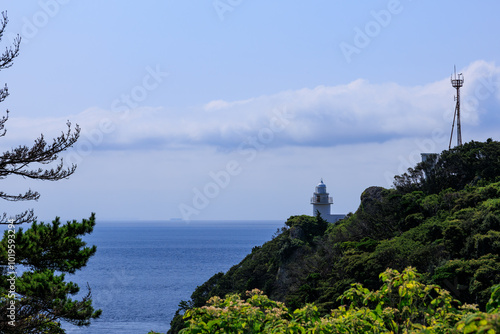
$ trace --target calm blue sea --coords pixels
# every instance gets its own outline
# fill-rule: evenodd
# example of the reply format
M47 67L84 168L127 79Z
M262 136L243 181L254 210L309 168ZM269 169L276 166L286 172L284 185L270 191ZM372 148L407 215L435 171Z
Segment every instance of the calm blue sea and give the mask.
M84 239L89 243L97 245L97 254L90 259L87 267L73 275L67 275L67 280L76 281L85 292L87 282L90 286L95 307L103 310L102 316L88 327L80 328L70 325L64 325L68 333L104 334L115 333L146 333L151 330L164 333L169 329L169 324L181 300L188 300L196 287L218 272L225 272L232 266L238 263L250 252L252 248L270 240L276 229L284 226L283 221L209 221L183 222L167 221L165 222L113 222L97 223L94 232Z

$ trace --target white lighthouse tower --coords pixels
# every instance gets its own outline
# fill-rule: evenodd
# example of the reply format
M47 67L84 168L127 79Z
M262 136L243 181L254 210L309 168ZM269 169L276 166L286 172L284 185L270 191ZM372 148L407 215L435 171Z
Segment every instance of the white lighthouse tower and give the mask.
M331 223L334 223L339 220L345 218L345 215L332 215L330 207L333 202L332 197L329 197L329 194L326 189L326 185L324 184L322 178L320 182L316 187L310 202L313 206L313 216L316 216L318 212L323 219Z

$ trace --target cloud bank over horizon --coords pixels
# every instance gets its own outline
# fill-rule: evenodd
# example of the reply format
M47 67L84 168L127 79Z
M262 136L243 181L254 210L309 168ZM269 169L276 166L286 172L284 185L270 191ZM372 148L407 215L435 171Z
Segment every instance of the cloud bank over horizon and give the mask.
M358 79L344 85L315 87L292 90L235 101L216 100L184 110L176 110L165 107L145 107L130 109L107 110L91 108L66 118L82 127L82 135L79 143L86 150L177 150L209 146L221 151L235 151L249 145L271 147L297 146L302 147L332 147L340 145L371 143L381 143L395 139L437 136L448 136L454 110L454 90L448 77L422 86L403 86L396 83L371 83L363 79ZM496 129L489 128L499 117L497 111L500 105L500 67L479 59L462 70L465 80L461 93L462 99L462 121L465 141L477 135L494 135ZM57 135L64 127L66 119L50 118L27 119L15 117L15 113L11 113L11 118L7 124L9 135L5 137L5 143L32 140L40 133ZM474 131L481 125L480 134Z

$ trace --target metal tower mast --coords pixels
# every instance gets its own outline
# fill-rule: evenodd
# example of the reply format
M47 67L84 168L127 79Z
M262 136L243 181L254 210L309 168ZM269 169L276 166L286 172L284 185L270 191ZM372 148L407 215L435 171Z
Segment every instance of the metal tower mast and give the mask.
M456 66L454 69L454 78L452 75L451 80L452 86L457 89L457 94L455 98L456 104L451 133L449 147L451 150L451 145L453 134L455 119L457 120L457 146L461 146L462 144L461 128L460 115L460 87L464 86L463 85L464 79L462 72L457 75L456 70Z

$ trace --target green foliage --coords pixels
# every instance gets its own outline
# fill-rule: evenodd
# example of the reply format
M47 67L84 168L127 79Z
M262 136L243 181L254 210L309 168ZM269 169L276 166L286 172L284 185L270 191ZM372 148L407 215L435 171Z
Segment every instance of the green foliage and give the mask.
M462 333L479 333L494 334L500 332L500 284L491 288L491 296L486 306L486 313L478 312L467 316L456 325L457 332Z
M193 293L194 307L202 307L210 297L236 293L243 295L247 290L260 289L273 300L284 302L291 312L313 302L321 316L342 305L338 299L353 282L360 282L366 289L375 291L382 287L378 274L388 268L401 271L410 266L422 273L421 283L441 286L450 291L451 297L465 304L476 304L483 312L488 302L491 286L500 282L500 161L500 143L490 140L485 143L472 142L454 150L443 152L435 166L417 165L415 173L396 177L396 189L369 187L363 192L358 210L341 221L325 226L313 216L291 216L285 226L271 241L254 250L240 263L225 273L220 273ZM171 329L175 334L182 326Z
M82 222L73 221L62 225L58 216L51 224L38 223L34 222L26 232L21 227L16 233L15 239L16 251L16 264L26 266L34 270L50 269L62 272L72 273L86 265L89 258L95 254L96 250L96 246L86 247L86 243L79 236L91 233L95 225L95 217L93 214L89 220L84 219ZM6 250L7 244L6 232L4 238L0 244L0 251ZM6 256L7 252L1 252L0 258L2 262L6 262Z
M249 298L245 301L241 299L235 294L229 295L224 299L217 297L213 297L208 301L208 305L201 308L197 308L187 311L184 317L189 323L188 328L182 330L180 333L260 333L271 332L271 328L280 328L284 323L284 316L288 311L283 303L273 301L265 296L258 290L253 290L248 294Z
M290 233L293 239L297 239L303 241L307 243L312 243L315 237L323 235L326 230L328 226L328 222L321 218L319 214L315 217L308 216L304 215L298 216L293 216L288 219L285 224L287 226L290 228ZM301 242L296 244L301 245Z
M476 302L480 302L484 305L488 300L491 286L500 280L500 259L498 254L488 254L476 259L464 260L466 259L457 259L448 261L444 265L437 267L433 276L433 281L445 287L454 293L461 300L472 303Z
M184 317L187 326L179 332L184 334L197 333L407 333L469 333L473 332L495 333L499 328L499 315L498 302L500 291L500 285L493 289L488 313L478 312L473 304L457 308L458 302L452 298L448 292L435 285L427 285L421 282L421 276L412 268L407 268L402 273L389 269L379 275L384 284L378 291L371 291L356 283L339 298L346 304L335 309L328 315L322 317L315 304L308 304L292 312L281 302L272 301L259 290L248 292L249 299L244 300L235 294L228 295L223 299L216 297L211 298L205 306L187 311Z
M500 309L500 284L496 285L491 288L491 296L486 306L486 311L490 313L494 312L498 312Z
M59 321L63 320L78 326L84 326L89 325L91 320L99 317L101 310L95 310L92 306L90 287L87 295L80 300L74 300L70 297L80 292L79 286L71 282L65 281L65 273L73 273L86 265L90 257L96 253L96 246L87 247L85 242L80 238L84 235L92 232L95 225L95 216L93 213L88 220L84 219L80 223L75 221L62 225L57 217L51 224L35 223L25 231L21 227L15 234L16 265L21 265L24 271L15 281L16 296L12 299L8 295L10 284L8 279L13 277L9 274L7 252L9 241L7 231L0 243L0 266L2 274L0 280L0 310L1 314L7 314L7 308L14 299L16 310L14 328L5 322L0 322L0 332L17 333L63 333Z
M388 269L380 275L384 284L379 290L372 292L357 283L341 297L343 301L350 301L349 310L359 310L365 308L374 311L386 328L395 332L410 331L416 329L432 329L434 325L450 327L460 319L460 315L453 304L457 304L447 291L436 285L426 285L421 282L421 276L410 266L401 273L395 270Z
M500 175L500 143L489 139L485 142L478 142L472 141L461 146L442 152L434 164L431 161L419 163L415 168L410 168L407 173L395 177L395 185L398 190L405 192L411 192L415 190L421 190L429 194L434 193L438 193L444 189L451 188L458 190L464 189L468 184L475 184L479 182L494 182Z

